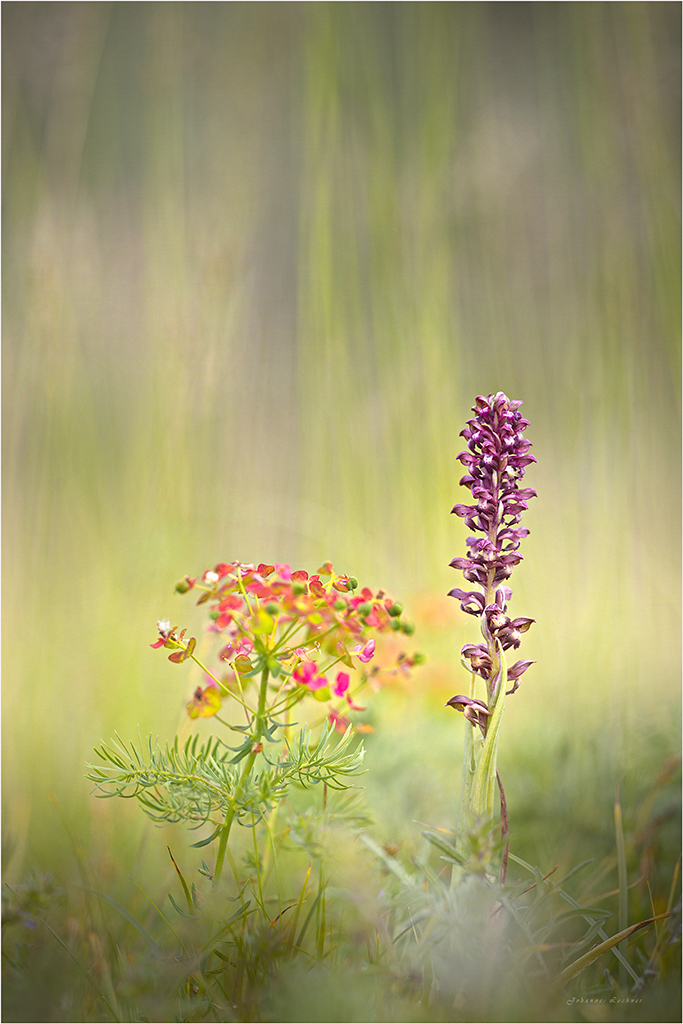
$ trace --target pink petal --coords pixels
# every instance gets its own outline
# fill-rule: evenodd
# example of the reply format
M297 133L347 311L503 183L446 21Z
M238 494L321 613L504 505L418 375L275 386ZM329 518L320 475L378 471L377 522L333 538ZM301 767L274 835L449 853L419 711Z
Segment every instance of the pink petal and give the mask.
M333 690L334 694L339 697L343 696L346 692L350 684L350 677L348 673L342 672L340 671L337 675Z
M375 640L371 638L362 649L358 644L355 649L359 652L358 655L360 662L366 663L370 661L374 655L375 651Z

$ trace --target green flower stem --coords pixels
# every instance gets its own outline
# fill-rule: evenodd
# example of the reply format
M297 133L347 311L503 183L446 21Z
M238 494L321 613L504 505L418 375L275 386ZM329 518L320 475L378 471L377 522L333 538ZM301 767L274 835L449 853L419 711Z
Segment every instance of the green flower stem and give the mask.
M254 709L233 691L229 691L227 687L192 653L190 657L202 670L207 675L214 681L220 692L224 695L228 693L250 713L255 714ZM241 686L241 680L238 673L235 673L239 680Z
M216 889L220 883L230 831L243 795L246 780L251 774L256 758L260 741L265 731L266 719L266 701L269 672L266 664L263 669L261 679L257 712L253 720L252 748L248 756L244 759L239 781L229 805L221 831L220 836L213 882L213 888Z
M482 617L482 632L487 642L492 665L491 678L500 677L496 693L486 693L488 706L492 714L487 723L485 738L477 760L474 748L475 727L466 730L464 750L460 829L462 834L474 818L484 819L493 816L496 780L498 740L505 698L506 680L506 663L500 643L485 634ZM485 607L495 602L494 572L492 569L487 578L484 597ZM475 698L475 673L470 676L470 697ZM495 530L493 536L489 538L495 543Z
M464 849L464 841L471 823L471 812L472 787L477 765L475 749L475 740L479 740L477 728L465 719L465 726L462 775L460 811L458 827L458 845ZM452 869L451 880L451 886L454 890L460 884L463 874L462 868L455 864ZM472 671L470 678L468 696L473 700L475 695L476 674Z
M264 850L261 862L261 870L265 879L271 871L271 862L277 878L278 914L281 914L283 910L282 901L282 894L283 890L279 867L277 845L276 847L275 827L277 816L279 811L279 807L276 803L265 820L265 829L268 841L264 845Z
M496 780L498 742L505 700L507 680L506 664L501 645L497 643L497 657L500 668L500 676L497 692L492 699L493 712L487 724L486 735L474 778L470 800L470 807L473 815L483 819L493 817Z
M461 798L459 829L461 836L467 832L469 818L470 816L472 785L476 768L474 747L475 735L475 729L466 719L465 728ZM475 684L476 674L471 672L468 696L473 700L475 695Z
M292 636L307 624L294 620L289 627L285 628L274 649L276 651L284 647L289 641ZM276 625L278 621L276 617Z

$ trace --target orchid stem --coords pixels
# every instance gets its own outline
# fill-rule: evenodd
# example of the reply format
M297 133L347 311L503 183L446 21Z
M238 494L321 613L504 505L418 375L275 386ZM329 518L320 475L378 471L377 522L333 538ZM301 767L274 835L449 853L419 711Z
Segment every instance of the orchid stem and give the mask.
M507 680L505 659L500 645L498 642L498 656L500 660L500 676L492 715L487 724L486 735L473 782L470 806L473 814L482 819L493 817L496 780L498 742L505 700Z
M470 810L472 786L476 767L474 751L475 729L466 719L465 726L460 814L459 825L459 833L461 837L467 832ZM474 699L476 675L471 672L469 687L469 698Z

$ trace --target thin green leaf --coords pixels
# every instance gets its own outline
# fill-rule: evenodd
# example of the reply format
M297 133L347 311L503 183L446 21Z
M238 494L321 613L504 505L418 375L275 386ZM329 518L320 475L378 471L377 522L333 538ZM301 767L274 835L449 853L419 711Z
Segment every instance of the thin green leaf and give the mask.
M135 928L147 943L152 951L156 956L161 958L163 954L162 950L144 926L131 914L115 900L106 894L88 886L79 886L84 891L89 892L94 895L103 900L116 910Z
M619 795L621 777L617 783L615 795L614 810L619 895L618 906L618 917L620 931L625 931L628 925L628 887L625 844L621 806ZM625 992L627 981L623 962L620 962L620 989ZM625 959L627 955L627 943L625 939L620 948L621 955Z
M501 675L497 697L486 730L486 735L472 785L471 798L471 811L478 818L492 817L496 782L497 754L499 736L506 696L507 676L506 662L500 642L496 641L501 668Z
M183 910L177 903L173 897L171 893L168 893L168 898L174 908L182 917L194 920L198 920L197 915L189 913Z
M123 1018L118 1010L115 1010L111 1003L94 980L90 971L85 969L81 963L68 946L62 939L43 918L38 918L45 927L62 947L78 967L99 998L110 1014L110 1019L116 1022L121 1022Z
M189 888L175 860L169 846L167 848L174 867L179 877L186 899L190 915L192 914L193 904Z
M570 981L598 959L603 953L608 951L637 931L659 920L666 918L668 913L647 919L621 931L592 949L563 970L556 980L557 987L563 987Z
M219 835L221 830L221 826L218 826L212 834L207 838L199 841L190 845L191 848L199 848L204 847L208 845L216 839Z
M569 904L576 909L581 909L580 904L561 888L558 883L551 883L553 889ZM638 983L639 979L637 974L618 949L614 950L617 959L623 964L634 982ZM515 855L510 853L510 859L526 869L530 874L534 875L535 871L534 867ZM567 878L593 861L588 860L583 862L565 876ZM608 937L601 925L596 932L604 941L608 941ZM591 926L596 923L588 916L587 920Z
M464 864L467 862L467 858L457 851L455 845L433 831L425 830L420 834L424 838L442 854L442 859L451 863Z

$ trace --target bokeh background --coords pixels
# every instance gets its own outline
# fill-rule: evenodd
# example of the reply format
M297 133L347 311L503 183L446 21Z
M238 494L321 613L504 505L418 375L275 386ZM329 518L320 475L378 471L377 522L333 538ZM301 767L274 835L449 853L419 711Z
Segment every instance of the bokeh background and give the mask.
M428 662L411 683L377 698L368 750L367 795L387 836L409 841L417 820L447 828L457 811L463 720L442 704L466 685L458 651L477 631L446 592L463 581L447 564L464 550L466 528L449 510L463 500L460 433L477 394L501 390L523 401L537 460L524 481L538 491L525 520L531 531L513 580L512 611L537 619L519 654L536 662L507 706L500 758L515 834L543 859L578 852L583 837L612 831L611 802L620 776L625 801L671 769L680 734L680 4L666 3L16 3L3 3L3 794L8 878L46 865L67 875L79 855L129 865L146 836L148 857L167 843L127 804L95 801L83 776L94 745L114 734L173 736L194 680L151 647L160 617L188 626L198 621L191 599L172 594L174 581L224 560L291 562L312 572L325 560L402 600Z

